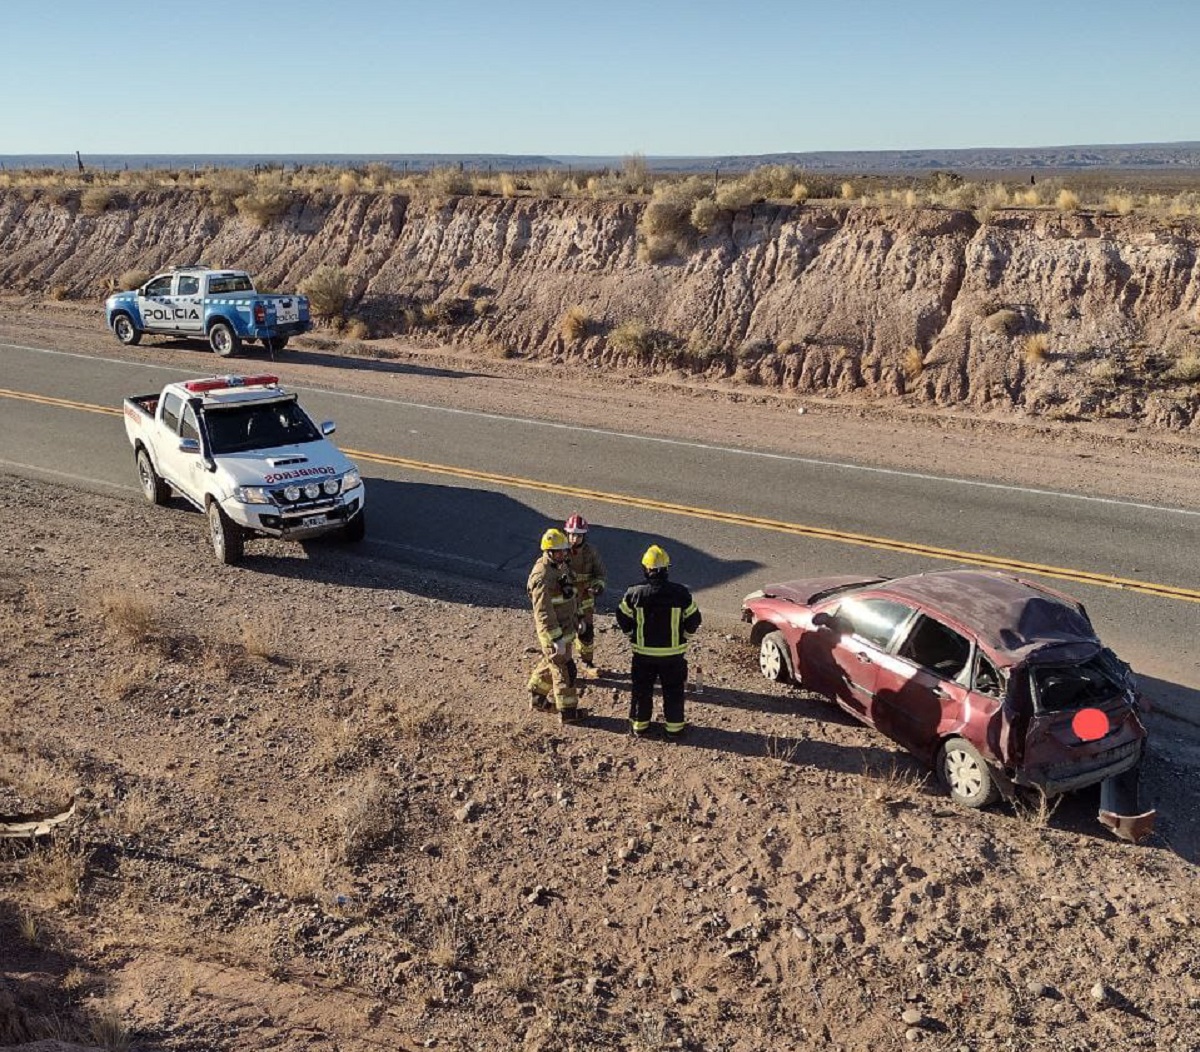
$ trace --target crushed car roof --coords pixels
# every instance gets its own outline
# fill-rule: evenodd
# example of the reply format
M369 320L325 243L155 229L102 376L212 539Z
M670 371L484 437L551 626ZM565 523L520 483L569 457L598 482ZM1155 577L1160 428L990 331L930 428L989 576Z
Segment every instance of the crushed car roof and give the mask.
M1099 641L1082 605L1067 597L1008 575L977 570L950 570L903 577L875 586L901 599L909 599L937 610L974 631L982 642L1007 664L1018 664L1039 650L1085 644L1087 650L1094 650Z

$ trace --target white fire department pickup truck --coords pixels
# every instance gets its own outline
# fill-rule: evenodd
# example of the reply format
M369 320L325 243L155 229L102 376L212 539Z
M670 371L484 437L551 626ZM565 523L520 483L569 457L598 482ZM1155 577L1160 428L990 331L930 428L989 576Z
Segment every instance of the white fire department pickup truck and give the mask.
M300 406L295 395L285 392L274 375L212 377L169 384L159 393L125 398L123 405L126 432L133 447L141 489L151 504L162 505L174 489L206 515L213 548L220 563L235 564L241 560L247 537L266 536L300 540L336 532L346 541L357 542L365 537L364 487L357 468L326 438L336 430L332 420L317 427Z

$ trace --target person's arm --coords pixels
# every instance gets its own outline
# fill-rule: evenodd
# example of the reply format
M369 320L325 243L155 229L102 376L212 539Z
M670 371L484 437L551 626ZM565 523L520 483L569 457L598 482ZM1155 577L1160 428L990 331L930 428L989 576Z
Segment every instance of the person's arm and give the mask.
M689 591L685 587L684 592L687 601L682 613L682 627L685 639L694 634L702 624L702 616L700 611Z
M554 607L550 588L546 574L535 572L529 579L528 588L534 616L539 643L544 647L551 645L563 635Z
M616 611L616 618L618 626L625 635L632 637L636 624L636 619L632 605L630 601L632 589L626 592Z
M594 595L598 595L605 590L607 586L606 576L606 569L602 559L598 551L593 546L592 550L593 560L591 588Z

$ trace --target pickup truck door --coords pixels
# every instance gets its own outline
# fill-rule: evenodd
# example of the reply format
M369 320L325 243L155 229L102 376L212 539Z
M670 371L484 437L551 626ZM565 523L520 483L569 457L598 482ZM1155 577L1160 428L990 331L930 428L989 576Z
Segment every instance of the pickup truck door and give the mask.
M203 316L201 292L202 279L199 275L183 274L178 276L173 300L174 320L176 331L188 335L199 335L203 333Z
M174 275L163 275L154 278L138 292L138 307L145 330L151 332L175 332L174 307L172 292Z
M188 438L200 440L194 411L175 392L168 392L164 395L157 425L156 448L159 473L187 498L195 503L200 500L204 488L199 479L199 474L203 469L203 461L199 453L185 453L179 449L182 440Z

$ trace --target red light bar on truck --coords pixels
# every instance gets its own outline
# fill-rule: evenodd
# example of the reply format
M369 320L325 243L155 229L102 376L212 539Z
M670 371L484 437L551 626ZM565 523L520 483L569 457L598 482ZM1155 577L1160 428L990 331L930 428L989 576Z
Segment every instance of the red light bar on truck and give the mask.
M276 386L279 381L277 376L266 374L243 376L231 375L188 381L183 384L184 388L192 393L198 394L216 390L232 388L256 386Z

